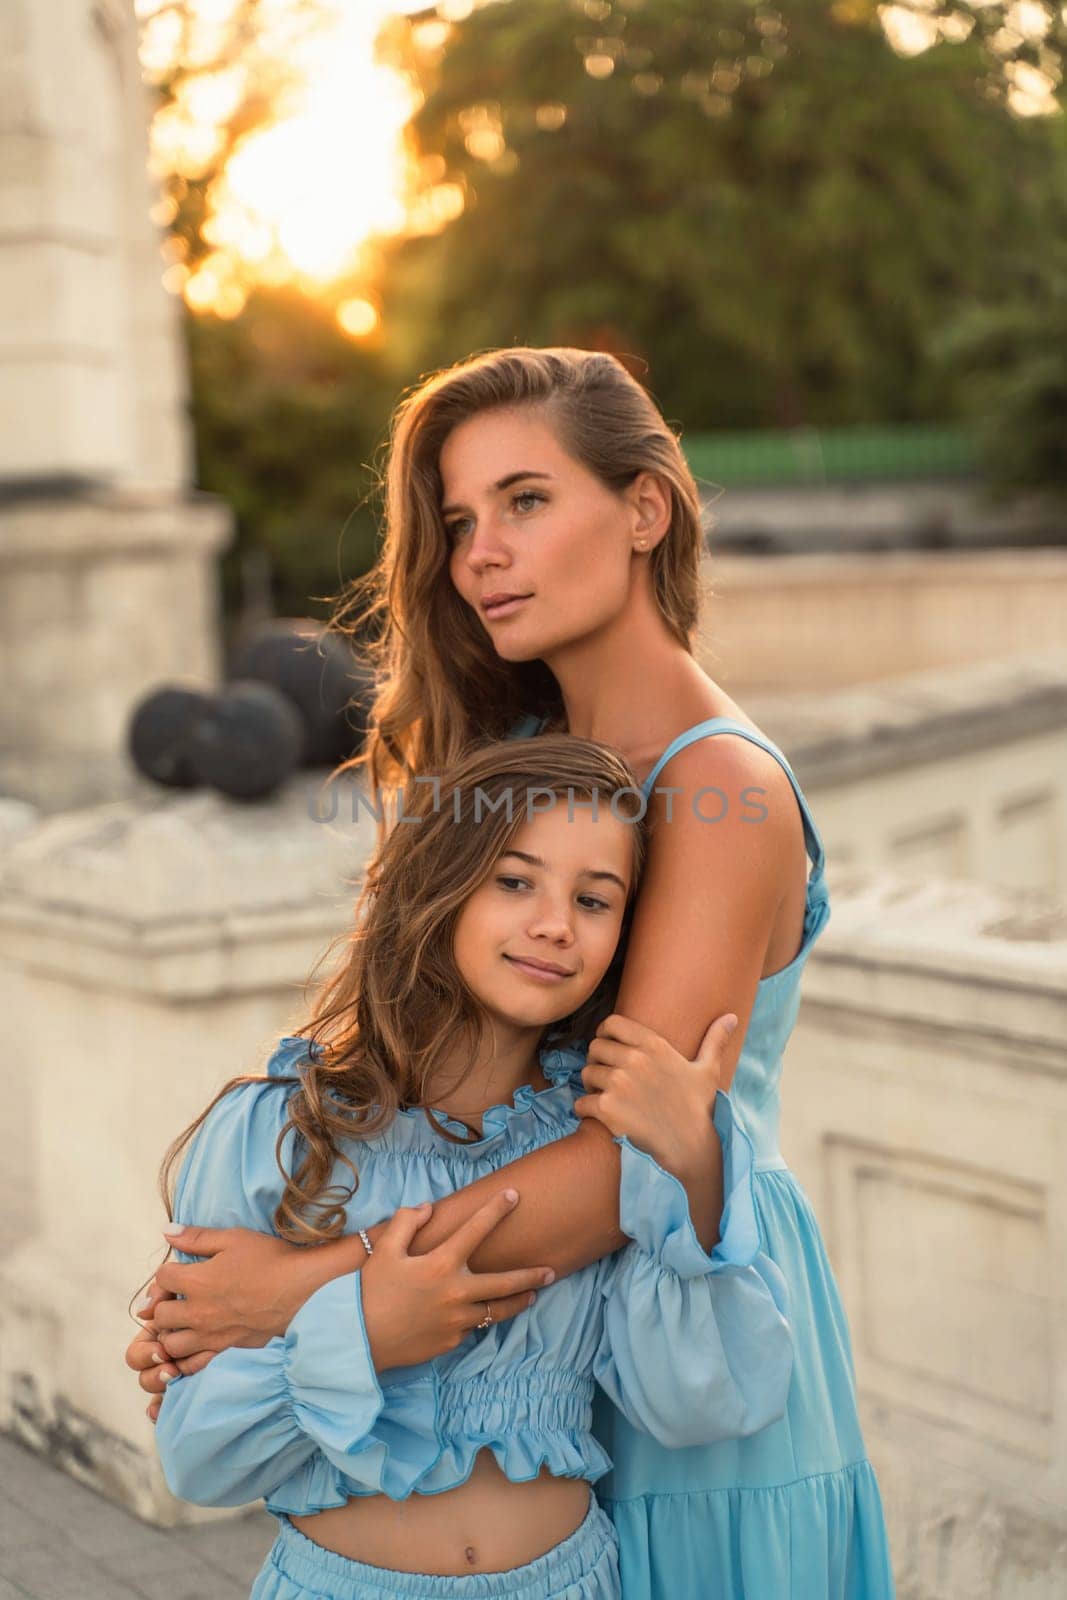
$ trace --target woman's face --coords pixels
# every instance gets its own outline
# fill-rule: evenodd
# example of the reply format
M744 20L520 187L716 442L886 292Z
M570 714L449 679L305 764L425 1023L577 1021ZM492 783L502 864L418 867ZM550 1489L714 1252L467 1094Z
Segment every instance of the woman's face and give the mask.
M565 796L556 798L554 806L523 823L487 877L462 906L454 933L453 955L463 979L489 1012L509 1026L540 1029L568 1015L589 998L603 977L618 945L633 869L632 824L612 815L609 802L599 796L597 819L578 796L570 807ZM515 796L515 806L525 807L525 795Z
M554 650L582 638L620 615L635 579L634 543L642 513L637 493L640 479L619 495L566 453L539 410L526 407L480 414L453 428L441 450L442 514L451 550L449 568L454 587L475 612L501 658L516 661L550 657ZM487 609L485 601L498 594L526 597L499 610Z

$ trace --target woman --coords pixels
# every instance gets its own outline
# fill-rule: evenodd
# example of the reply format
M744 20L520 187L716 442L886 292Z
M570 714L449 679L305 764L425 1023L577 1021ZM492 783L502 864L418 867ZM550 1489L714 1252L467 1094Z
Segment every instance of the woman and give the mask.
M634 1244L534 1293L512 1324L472 1305L454 1349L430 1363L384 1368L374 1329L411 1299L402 1246L437 1198L573 1131L583 1054L567 1044L614 1000L610 976L646 848L633 776L612 749L564 736L481 745L408 808L418 831L394 830L362 891L344 963L299 1036L282 1039L264 1074L233 1079L178 1141L167 1166L191 1138L175 1190L175 1215L242 1219L302 1243L339 1237L392 1217L368 1264L311 1294L281 1336L256 1349L233 1348L166 1389L156 1440L170 1487L196 1504L229 1505L264 1496L280 1530L252 1590L253 1600L485 1600L620 1600L616 1533L589 1488L611 1465L590 1432L594 1379L640 1428L670 1448L755 1433L784 1412L792 1359L780 1274L759 1251L749 1145L717 1087L718 1027L691 1064L647 1029L638 1034L638 1064L615 1095L624 1124L620 1217ZM571 797L600 801L597 815L570 813ZM723 1211L722 1238L716 1244L709 1212ZM523 797L537 788L538 810L526 818ZM530 855L550 863L535 875L526 870Z
M702 542L697 491L676 439L649 397L612 356L569 349L493 351L431 378L398 407L388 467L386 541L379 567L353 598L380 627L380 688L364 767L374 787L449 764L468 744L512 732L558 729L614 745L642 779L652 819L651 843L617 1001L618 1014L659 1032L690 1059L710 1019L732 1010L740 1021L725 1058L724 1079L756 1148L758 1209L765 1248L787 1279L796 1359L786 1416L751 1439L668 1452L636 1433L613 1407L602 1407L597 1429L615 1468L596 1488L618 1531L626 1600L707 1596L883 1600L894 1593L879 1493L859 1429L847 1326L813 1213L777 1148L778 1081L806 957L829 915L821 839L786 759L693 659ZM611 1080L627 1050L603 1025L590 1044L579 1132L505 1169L523 1200L470 1257L479 1270L548 1264L563 1275L620 1246ZM160 1288L189 1298L150 1303L153 1330L127 1354L148 1393L160 1392L152 1358L204 1362L222 1344L273 1336L309 1294L309 1263L287 1257L285 1245L244 1233L191 1233L182 1248L210 1260L157 1273ZM412 1248L432 1252L488 1199L484 1181L443 1200ZM312 1265L324 1275L358 1269L360 1253L347 1243ZM441 1314L428 1300L427 1326Z

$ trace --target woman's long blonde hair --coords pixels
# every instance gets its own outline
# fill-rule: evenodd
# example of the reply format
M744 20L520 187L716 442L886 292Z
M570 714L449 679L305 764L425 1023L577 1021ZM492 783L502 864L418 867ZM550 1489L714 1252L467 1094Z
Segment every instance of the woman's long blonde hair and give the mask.
M454 427L478 413L527 406L537 407L565 450L614 492L621 492L643 470L657 474L670 489L670 528L650 556L653 593L671 633L691 652L701 602L700 568L703 540L699 494L678 440L648 393L613 355L579 349L514 347L489 351L436 373L400 400L392 420L385 473L385 535L379 562L341 598L330 625L353 635L373 666L376 686L365 749L336 771L364 767L371 791L403 784L411 773L446 769L472 744L503 737L519 717L531 712L547 718L550 729L563 726L563 708L556 681L542 662L509 663L498 658L481 624L453 587L448 570L450 553L442 518L441 448Z
M404 815L414 820L391 830L368 867L355 910L355 927L328 946L320 966L340 941L347 947L337 970L324 984L299 1035L308 1039L308 1058L296 1077L270 1078L271 1083L297 1083L274 1154L286 1185L273 1219L277 1233L296 1243L336 1238L344 1230L345 1204L358 1186L358 1171L339 1141L372 1136L386 1129L398 1110L426 1105L426 1090L443 1058L461 1042L474 1054L488 1033L489 1015L461 977L453 955L454 930L463 905L490 874L532 810L543 809L550 796L557 802L591 800L631 826L633 868L623 927L612 963L596 991L579 1010L545 1030L543 1045L588 1039L615 1004L635 895L647 848L646 806L634 773L620 754L609 746L563 734L545 736L496 742L469 752L431 784L410 785L404 792ZM216 1103L239 1084L265 1081L261 1073L233 1077L167 1151L159 1178L164 1202L172 1217L171 1174L176 1160ZM299 1164L290 1172L282 1161L283 1140L294 1129ZM348 1186L328 1185L338 1161L352 1173ZM438 1123L426 1108L426 1117L445 1139L465 1142Z

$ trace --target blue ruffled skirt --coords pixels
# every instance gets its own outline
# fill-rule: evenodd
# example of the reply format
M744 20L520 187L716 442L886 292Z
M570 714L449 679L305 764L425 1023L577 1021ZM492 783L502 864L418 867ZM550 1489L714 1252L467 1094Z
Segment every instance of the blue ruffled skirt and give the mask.
M619 1533L623 1600L893 1600L895 1590L879 1488L865 1451L857 1413L852 1356L847 1323L814 1215L796 1179L786 1170L762 1170L753 1175L764 1249L787 1277L795 1353L787 1415L752 1437L669 1451L633 1428L602 1395L597 1400L593 1429L615 1463L613 1471L596 1484L596 1492Z

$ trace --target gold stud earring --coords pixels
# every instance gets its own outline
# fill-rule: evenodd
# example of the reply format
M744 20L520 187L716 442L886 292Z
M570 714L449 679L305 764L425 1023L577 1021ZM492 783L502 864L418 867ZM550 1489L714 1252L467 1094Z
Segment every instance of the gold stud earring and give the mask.
M637 541L637 548L642 551L646 549L648 541L643 539Z

